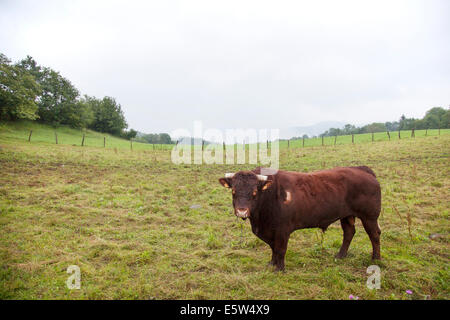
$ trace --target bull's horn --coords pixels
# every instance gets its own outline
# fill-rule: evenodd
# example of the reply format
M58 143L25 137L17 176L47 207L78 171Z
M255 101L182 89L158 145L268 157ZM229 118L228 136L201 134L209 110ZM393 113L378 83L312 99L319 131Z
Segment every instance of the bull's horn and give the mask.
M265 181L266 181L268 177L264 175L257 175L258 180Z
M225 178L234 178L232 177L236 174L234 173L225 173Z

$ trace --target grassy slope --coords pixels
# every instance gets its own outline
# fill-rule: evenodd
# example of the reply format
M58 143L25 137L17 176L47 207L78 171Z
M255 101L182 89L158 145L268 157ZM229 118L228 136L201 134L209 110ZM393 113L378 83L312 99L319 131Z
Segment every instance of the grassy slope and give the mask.
M115 137L105 133L101 133L90 130L85 130L75 129L65 126L61 126L55 129L48 125L29 121L23 121L19 122L0 123L0 133L1 137L6 138L16 139L20 141L28 141L30 131L32 129L31 142L45 144L55 144L55 131L58 139L58 144L64 144L68 145L81 146L83 134L85 134L84 146L91 147L103 147L104 143L104 138L106 138L106 148L126 149L130 149L130 141L121 138ZM153 146L149 144L133 142L133 149L138 150L152 150ZM158 148L168 149L173 146L168 145L155 145L155 148L160 149Z
M115 298L166 299L174 298L239 299L255 298L270 299L348 299L349 293L364 299L408 299L405 290L413 290L413 298L422 298L422 294L430 295L432 299L449 299L449 218L450 178L449 165L450 135L433 136L362 144L289 149L282 149L280 164L282 169L309 171L341 165L369 165L374 169L382 185L383 209L379 222L382 230L382 261L377 263L383 272L381 290L371 291L366 288L366 269L370 264L371 243L358 220L356 234L346 259L337 261L333 258L341 243L342 232L338 223L333 224L324 235L314 229L296 231L291 237L286 258L286 273L274 273L266 265L270 258L270 248L252 234L248 222L238 221L231 213L231 195L216 181L223 173L254 166L196 165L173 165L168 151L139 150L86 148L37 142L27 143L24 130L5 130L4 126L0 132L0 285L0 298L94 298L111 299ZM68 290L65 284L67 267L73 264L80 266L82 275L81 290ZM429 234L444 234L440 237L430 241ZM411 236L408 229L408 214L411 218ZM200 204L200 209L190 209L192 204Z

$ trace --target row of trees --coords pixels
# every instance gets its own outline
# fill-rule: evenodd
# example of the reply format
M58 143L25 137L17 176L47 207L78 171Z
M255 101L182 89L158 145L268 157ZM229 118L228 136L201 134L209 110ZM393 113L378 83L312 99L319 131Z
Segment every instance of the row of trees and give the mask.
M373 123L360 127L349 124L346 125L342 128L331 128L320 135L320 136L328 136L345 135L378 132L418 129L439 129L450 128L450 108L446 110L446 109L439 107L434 107L427 111L425 115L422 119L406 118L403 114L399 120L399 121L380 123Z
M80 91L67 79L58 72L48 67L41 66L30 56L16 63L12 63L4 54L0 53L0 121L13 121L22 119L35 120L55 126L66 125L76 128L88 128L96 131L108 133L130 139L136 137L137 131L131 129L127 131L128 125L126 121L120 104L112 97L105 97L101 99L85 95L81 96Z
M146 134L138 132L135 140L141 142L153 144L172 144L174 143L171 138L169 134L165 133L157 134Z

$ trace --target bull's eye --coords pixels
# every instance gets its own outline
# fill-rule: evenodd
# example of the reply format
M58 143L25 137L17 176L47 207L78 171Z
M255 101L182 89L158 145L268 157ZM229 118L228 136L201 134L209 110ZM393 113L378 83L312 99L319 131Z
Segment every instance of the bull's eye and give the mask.
M233 196L234 195L235 195L236 192L234 188L232 191Z
M257 194L257 190L254 190L253 193L254 198Z

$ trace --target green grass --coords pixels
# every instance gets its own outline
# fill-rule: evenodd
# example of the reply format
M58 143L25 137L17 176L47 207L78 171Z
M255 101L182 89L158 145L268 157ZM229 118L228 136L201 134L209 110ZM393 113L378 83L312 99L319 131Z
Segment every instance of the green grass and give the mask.
M406 139L411 139L411 130L402 130L400 133L400 139L397 131L390 132L390 140L387 132L377 132L373 134L373 142L382 141L392 141ZM324 137L323 144L326 145L335 145L352 144L352 135L341 135L343 136L331 137ZM450 134L450 129L430 129L428 130L415 130L414 136L417 138L422 137L437 136L445 134ZM353 139L355 144L372 142L372 133L366 133L364 134L355 134ZM322 146L322 137L318 137L314 138L305 139L304 147L315 146ZM303 139L298 139L289 141L289 146L292 148L303 148ZM288 141L282 141L279 147L288 147Z
M65 126L61 126L54 128L48 125L29 121L0 123L0 135L4 138L16 139L22 141L28 141L31 129L32 131L31 138L31 142L35 143L56 144L55 132L57 134L58 144L77 146L81 146L83 135L85 135L84 146L89 147L104 147L104 143L106 148L127 149L131 149L130 141L110 135L105 133L101 133L90 130L75 129ZM141 143L133 141L133 149L138 150L171 149L173 145L156 145Z
M231 212L231 194L216 181L225 173L255 167L248 165L175 165L171 163L169 150L153 150L147 145L131 150L128 141L107 137L107 148L103 148L103 134L88 132L91 137L99 137L101 144L80 147L80 131L63 128L57 129L60 144L54 145L52 128L29 124L2 124L0 134L0 299L348 299L349 293L364 299L422 299L424 294L434 299L449 299L449 260L450 136L447 131L425 137L416 133L416 138L366 143L302 147L281 149L280 168L306 172L337 166L368 165L374 169L382 186L383 201L380 219L383 260L376 263L382 268L381 290L371 291L366 288L366 268L372 264L370 242L359 220L356 226L357 233L350 247L348 257L342 260L333 259L343 239L339 223L332 224L323 236L316 229L300 230L292 234L288 248L285 273L274 273L266 264L270 259L270 248L252 234L248 221L237 220ZM81 268L81 290L70 290L66 288L67 267L74 264ZM31 143L27 142L30 125L34 128ZM405 295L405 290L413 290L413 296ZM442 236L429 239L433 233Z

